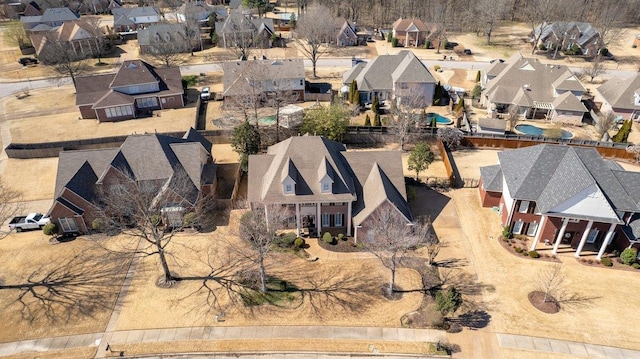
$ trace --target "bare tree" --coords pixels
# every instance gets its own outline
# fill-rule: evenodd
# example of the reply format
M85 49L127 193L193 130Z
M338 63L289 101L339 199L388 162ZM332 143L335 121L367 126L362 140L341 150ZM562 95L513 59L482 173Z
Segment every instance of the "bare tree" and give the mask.
M178 66L183 63L183 53L188 50L188 45L186 39L173 39L172 41L152 40L152 41L147 52L150 57L161 64L166 67L171 67Z
M102 59L107 53L108 50L104 32L100 24L100 18L96 17L87 17L86 22L89 26L89 31L93 37L95 47L96 48L92 49L94 55L98 60L98 64L103 64Z
M327 17L329 9L320 5L314 4L306 8L306 12L301 15L296 25L295 36L299 49L305 57L311 61L313 70L313 76L317 78L316 67L318 59L330 50L328 43L332 37L336 34L338 29L335 21Z
M611 111L607 111L602 113L598 117L595 122L595 128L598 134L598 139L601 140L603 139L605 134L612 128L615 123L615 118L616 118L615 114Z
M561 293L565 290L564 284L565 280L565 276L563 275L561 270L562 268L561 264L554 264L552 267L540 272L538 276L538 282L537 280L538 290L545 294L544 295L543 302L555 301L561 297Z
M594 55L604 55L600 52L606 48L619 42L623 39L632 15L637 5L628 0L614 1L598 0L594 2L594 14L598 14L594 18L594 24L597 28L599 32L601 41L599 44L597 51Z
M23 209L22 195L19 191L15 190L0 182L0 239L4 238L11 232L4 224L6 223L14 217L20 214Z
M524 15L531 28L533 36L532 43L532 49L531 54L534 54L542 35L543 35L548 28L552 25L552 21L556 16L558 0L532 0L527 2L524 7Z
M275 141L276 143L280 142L280 111L282 107L292 103L296 100L295 95L291 89L288 81L280 79L274 81L273 86L269 88L266 94L266 105L275 109L276 127L276 137Z
M84 55L76 52L71 43L56 39L52 36L47 36L46 38L47 46L39 53L39 58L44 64L49 65L61 76L69 76L76 87L76 78L82 75L89 69Z
M594 83L595 78L599 76L604 75L608 70L603 66L602 59L602 55L596 55L592 60L590 66L584 68L581 72L579 76L582 77L588 77L590 83Z
M171 255L167 248L171 243L175 235L186 228L208 227L213 219L211 214L212 198L203 188L201 194L185 171L177 169L169 180L141 181L136 180L124 171L118 180L113 180L103 184L99 191L97 205L100 209L97 214L99 221L98 227L108 233L122 233L127 235L128 241L120 241L117 251L131 253L142 256L157 256L162 266L163 275L158 284L162 286L170 286L181 279L170 270L167 257Z
M19 21L11 21L2 33L7 44L21 48L21 49L30 46L30 40L25 31L21 22Z
M391 294L395 291L394 287L395 283L396 271L400 261L408 252L427 242L431 238L430 227L430 222L427 221L421 224L414 224L409 222L397 208L390 204L386 204L377 209L371 216L370 220L372 235L367 237L365 244L365 248L376 256L386 268L390 269L390 280L387 294Z
M253 250L253 254L245 254L252 258L258 264L260 279L260 289L263 293L267 292L267 277L265 265L265 260L269 255L272 246L276 237L276 232L282 228L284 221L292 215L286 209L278 205L268 204L257 206L254 210L244 213L240 221L240 237L249 244Z
M268 75L266 67L259 61L242 61L234 71L236 76L231 86L233 94L228 100L225 100L225 108L230 111L240 111L245 121L249 121L253 117L258 125L258 109L261 107L267 85Z
M495 26L502 17L506 8L506 0L482 0L476 3L474 20L478 21L479 28L483 28L487 39L487 45L491 45L491 36Z
M636 163L640 163L640 145L636 144L637 145L631 145L626 148L626 152L629 153L633 154L635 159Z
M415 130L419 116L415 111L419 109L423 109L429 105L422 96L422 92L415 89L410 88L407 90L398 90L396 94L396 98L391 100L391 115L387 117L388 121L387 125L391 131L395 135L402 151L406 143L410 140L412 135ZM399 100L399 95L403 95Z
M462 132L458 129L453 127L443 127L438 129L437 133L437 137L446 145L452 148L454 148L459 145L464 136Z
M521 117L519 111L519 107L513 104L508 107L507 120L509 124L510 131L514 131L517 124L520 121Z

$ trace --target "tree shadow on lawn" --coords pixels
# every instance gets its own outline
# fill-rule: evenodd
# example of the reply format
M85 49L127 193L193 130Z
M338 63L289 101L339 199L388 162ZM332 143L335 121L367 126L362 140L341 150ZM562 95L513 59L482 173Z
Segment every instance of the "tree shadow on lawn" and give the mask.
M416 199L408 204L415 218L423 216L429 217L433 222L447 205L451 199L443 194L424 185L417 185L419 186L414 186L416 194Z
M131 261L131 256L124 256L106 252L86 251L61 262L54 266L44 264L35 269L22 283L6 284L0 277L0 292L15 293L16 297L14 303L19 305L22 318L31 322L44 318L52 322L69 322L85 316L93 317L99 310L110 309L122 286L122 281Z
M487 327L491 320L491 315L484 310L472 310L458 316L457 318L450 318L449 321L455 323L472 330L475 330Z

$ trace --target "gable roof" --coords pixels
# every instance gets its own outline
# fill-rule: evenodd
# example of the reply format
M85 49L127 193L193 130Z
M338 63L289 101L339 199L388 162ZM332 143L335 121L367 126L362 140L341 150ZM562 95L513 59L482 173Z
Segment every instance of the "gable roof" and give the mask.
M596 88L596 91L615 109L621 109L632 110L640 108L640 106L635 105L634 98L636 94L640 95L640 74L636 74L635 76L626 78L613 77L603 84Z
M302 59L286 59L282 60L264 60L242 61L231 61L222 63L223 72L224 96L236 95L245 93L243 88L247 80L242 78L243 71L246 69L251 72L250 76L253 81L304 80L305 76L304 63ZM255 66L257 67L247 69L247 66ZM289 82L283 83L283 85L288 86Z
M425 23L421 20L416 18L410 19L406 19L400 18L395 21L392 25L393 30L398 31L406 31L411 30L415 31L416 30L422 32L427 32L429 29Z
M635 212L639 210L638 203L632 198L640 198L640 193L628 193L637 190L634 186L623 185L619 179L622 175L615 173L618 169L602 158L594 148L577 147L544 144L501 152L498 156L505 185L513 199L536 201L537 210L544 214L551 214L559 208L565 208L576 200L584 201L588 200L595 201L600 198L598 214L572 213L573 217L619 222L623 211ZM483 183L493 183L494 168L481 168Z
M575 42L581 47L585 46L589 41L595 37L600 37L600 32L589 23L585 22L556 22L549 24L545 22L535 28L534 33L539 35L541 27L543 30L540 39L545 39L552 34L558 39L562 38L565 32L573 31L574 29L578 31L579 35Z
M518 52L503 64L495 63L489 70L501 69L497 76L487 82L483 95L488 97L491 102L500 103L510 103L522 106L533 106L535 102L552 104L556 99L556 90L582 92L586 90L566 66L553 64L542 64L537 59L525 58ZM575 105L575 101L571 101L571 106ZM565 98L563 101L570 101Z
M357 81L359 91L392 90L394 82L435 83L435 79L421 61L409 50L404 50L395 55L380 55L370 62L358 64L343 75L343 83L347 85L354 79Z
M164 42L174 42L186 39L186 25L183 23L176 23L174 24L163 24L153 25L143 29L139 29L137 34L138 44L141 46L148 46L157 41Z
M118 8L113 8L111 11L113 15L114 19L114 26L120 26L137 24L142 23L149 23L149 21L142 21L142 19L151 16L160 16L160 10L155 7L120 7Z
M187 191L179 194L193 204L197 198L203 179L202 171L210 156L209 149L205 149L200 142L186 139L155 134L129 135L119 148L98 149L94 150L62 151L59 158L55 192L56 201L62 195L65 188L69 189L90 203L94 203L96 184L101 182L107 171L115 169L139 181L151 181L157 183L167 183L169 189L179 179L179 173L185 173L190 181ZM211 172L212 166L207 169Z
M554 109L557 110L564 111L583 112L587 112L587 110L583 103L575 96L570 92L568 91L556 97L552 103Z

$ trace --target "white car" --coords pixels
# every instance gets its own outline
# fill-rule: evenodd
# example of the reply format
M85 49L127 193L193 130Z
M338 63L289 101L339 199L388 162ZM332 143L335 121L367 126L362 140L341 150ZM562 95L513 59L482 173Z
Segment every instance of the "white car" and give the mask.
M206 101L210 99L211 94L210 93L210 87L204 87L202 90L200 95L201 99Z

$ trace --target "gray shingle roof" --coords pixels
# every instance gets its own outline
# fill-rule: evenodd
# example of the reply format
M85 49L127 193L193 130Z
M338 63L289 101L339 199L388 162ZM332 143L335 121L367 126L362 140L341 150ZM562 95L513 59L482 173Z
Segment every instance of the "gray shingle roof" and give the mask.
M581 193L592 193L597 197L604 198L606 205L600 207L600 212L584 216L587 219L604 219L619 218L621 211L629 211L634 212L640 210L636 198L640 199L640 186L632 185L623 185L619 178L628 176L636 179L640 176L620 174L618 170L612 170L607 160L603 159L594 148L586 148L543 144L502 152L498 154L501 169L504 177L505 185L514 199L536 201L538 211L545 214ZM495 169L481 168L483 181L490 181Z
M305 75L303 59L285 59L283 60L267 60L235 61L225 62L222 64L223 72L224 95L234 95L245 94L247 90L247 80L267 82L282 80L289 80L283 82L278 86L282 86L281 90L286 90L286 87L293 83L292 81L304 81ZM245 68L247 79L242 78ZM247 66L256 66L252 68Z
M428 70L424 65L411 51L404 50L395 55L380 55L370 62L358 64L355 69L350 69L343 77L343 83L346 85L350 84L353 79L357 80L358 90L363 91L392 90L395 82L435 83L435 80Z
M482 167L480 169L481 177L483 182L482 186L484 190L492 192L502 192L503 188L503 184L502 180L503 176L500 165L494 165L490 166Z
M553 64L542 64L537 59L525 58L520 54L516 54L503 64L494 64L495 69L502 68L499 74L488 82L483 93L492 103L515 104L531 107L534 102L547 103L553 103L557 98L555 90L560 92L568 90L576 92L584 92L585 89L566 66ZM575 101L571 101L572 106L576 108ZM555 83L558 87L554 87Z
M599 31L593 27L590 23L584 22L555 22L550 24L544 23L536 27L534 31L538 35L542 26L544 28L540 37L540 39L545 39L553 33L556 38L560 39L564 36L563 34L570 31L574 28L577 28L580 35L576 41L581 48L593 38L600 35Z
M621 109L630 110L639 109L640 107L634 104L634 96L636 92L640 95L640 73L630 78L623 78L613 77L605 83L596 88L596 91L615 109Z
M40 19L40 22L47 23L56 22L60 22L76 20L80 18L80 16L69 9L70 8L63 7L61 8L50 8L46 9Z
M140 46L150 46L154 41L173 42L186 39L186 25L182 23L177 23L175 24L162 24L149 26L148 28L138 30L137 35L138 42Z
M358 215L360 220L364 220L377 208L384 203L392 203L409 221L413 219L406 203L406 194L402 169L401 153L397 151L376 151L346 152L344 145L318 136L295 136L270 147L266 155L253 155L249 157L249 184L248 201L256 203L303 203L320 201L327 202L355 202L353 206L353 214ZM332 194L321 193L319 180L328 174L333 182ZM289 176L295 181L295 195L284 195L282 181Z
M570 92L568 91L555 98L552 103L555 110L566 111L583 112L587 112L587 110L583 103L575 96Z

